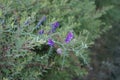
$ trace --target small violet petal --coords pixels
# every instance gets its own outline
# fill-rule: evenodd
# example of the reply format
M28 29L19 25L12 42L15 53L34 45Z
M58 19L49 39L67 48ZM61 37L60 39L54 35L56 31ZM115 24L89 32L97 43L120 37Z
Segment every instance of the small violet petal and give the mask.
M73 38L74 36L72 32L68 32L67 37L66 35L65 43L69 43Z
M41 35L44 34L44 30L39 30L38 33L39 34Z
M52 26L52 32L55 32L56 29L58 29L56 28L60 26L59 22L58 21L54 22L51 26Z
M54 41L52 39L48 39L48 45L50 46L54 46Z

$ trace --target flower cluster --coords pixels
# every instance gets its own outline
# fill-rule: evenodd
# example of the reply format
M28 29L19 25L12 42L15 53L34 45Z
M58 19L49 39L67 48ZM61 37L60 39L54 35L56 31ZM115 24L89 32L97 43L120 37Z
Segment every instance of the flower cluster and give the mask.
M48 32L53 33L57 30L56 29L60 26L60 23L57 21L51 24L51 30ZM73 38L74 36L72 31L69 31L67 35L66 36L65 40L63 41L66 43L70 43L70 42ZM55 45L55 41L53 39L49 38L47 44L52 47ZM40 20L36 26L37 29L46 19L46 16L43 16L41 20ZM63 49L59 48L55 51L59 54L62 54L62 50ZM39 36L40 35L44 34L44 30L42 29L38 31Z

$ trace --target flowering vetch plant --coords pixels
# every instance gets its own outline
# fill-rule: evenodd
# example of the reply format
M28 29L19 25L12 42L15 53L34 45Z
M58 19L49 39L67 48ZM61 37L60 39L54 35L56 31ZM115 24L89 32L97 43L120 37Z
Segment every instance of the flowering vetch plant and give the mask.
M69 32L68 33L65 39L65 43L69 43L73 38L74 36L72 32L71 31Z
M33 79L36 80L55 80L71 80L73 77L75 75L75 77L84 75L84 66L89 60L87 52L85 47L91 45L91 44L96 37L98 37L101 32L102 31L100 25L105 26L101 20L99 20L102 14L101 15L100 11L104 13L104 11L100 9L96 10L96 6L94 0L22 0L18 1L10 0L0 0L0 55L0 80L8 79L15 80L17 79L22 80L22 79L29 80ZM76 38L75 41L72 41L73 37ZM103 27L104 31L108 28ZM83 64L83 67L79 66L79 65ZM75 31L69 31L70 29ZM75 74L71 74L71 73L75 73ZM52 21L52 23L49 22ZM18 4L21 3L23 4ZM58 30L59 32L56 31Z

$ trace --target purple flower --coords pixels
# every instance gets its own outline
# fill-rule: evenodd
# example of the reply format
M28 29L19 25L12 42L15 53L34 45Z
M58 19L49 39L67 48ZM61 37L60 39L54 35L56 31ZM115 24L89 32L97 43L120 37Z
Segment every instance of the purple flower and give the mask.
M52 39L48 39L48 43L46 43L50 46L54 46L54 41Z
M59 28L60 23L59 25L59 21L58 23L57 21L53 23L52 26L57 28L58 26Z
M40 30L39 29L38 34L42 35L44 32L44 30Z
M62 54L62 50L63 49L59 48L56 50L58 54Z
M70 32L72 31L68 32L67 37L66 35L65 43L69 43L73 38L74 36L72 32Z
M60 26L59 22L55 21L57 22L55 22L51 25L52 27L52 28L51 32L55 32L56 28Z
M39 21L37 25L36 24L36 28L39 28L40 24L41 26L42 24L46 19L46 16L43 16Z

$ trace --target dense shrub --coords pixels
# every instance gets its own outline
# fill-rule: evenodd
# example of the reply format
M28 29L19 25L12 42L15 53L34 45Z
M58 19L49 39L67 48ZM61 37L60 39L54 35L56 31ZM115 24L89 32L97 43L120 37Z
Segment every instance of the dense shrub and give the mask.
M0 76L1 80L55 80L59 80L63 79L65 80L69 80L75 76L79 76L81 77L87 74L87 69L90 68L89 65L89 59L87 49L88 48L90 44L93 44L93 40L98 37L99 37L99 34L109 28L99 19L105 12L108 8L104 8L100 10L98 8L96 11L96 5L95 7L94 1L88 0L0 0L0 55Z
M120 0L103 0L105 1L99 0L95 0L95 2L97 6L98 9L99 7L99 9L107 6L111 6L112 8L106 12L108 13L106 14L103 16L102 15L102 20L105 20L103 21L109 24L114 24L112 25L120 23L120 14L119 16L120 12L119 10L120 8Z

